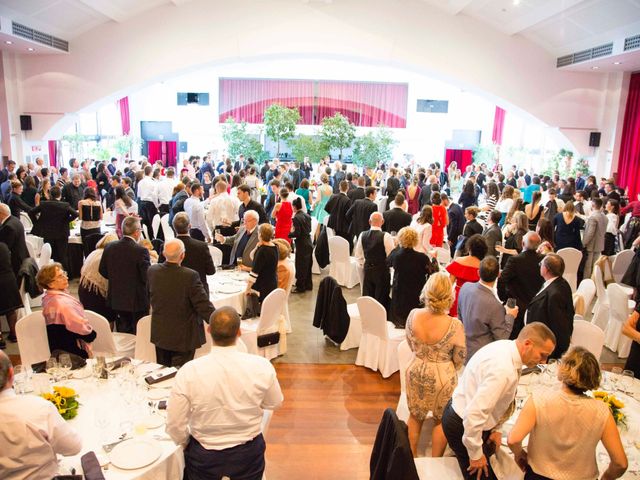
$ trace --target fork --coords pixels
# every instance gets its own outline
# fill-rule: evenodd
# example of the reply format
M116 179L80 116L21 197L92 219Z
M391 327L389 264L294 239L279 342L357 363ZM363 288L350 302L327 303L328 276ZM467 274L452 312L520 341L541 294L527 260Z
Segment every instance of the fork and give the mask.
M118 441L107 444L102 446L103 450L105 450L105 452L110 453L113 449L114 447L123 442L132 438L133 437L129 437L126 433L122 435Z

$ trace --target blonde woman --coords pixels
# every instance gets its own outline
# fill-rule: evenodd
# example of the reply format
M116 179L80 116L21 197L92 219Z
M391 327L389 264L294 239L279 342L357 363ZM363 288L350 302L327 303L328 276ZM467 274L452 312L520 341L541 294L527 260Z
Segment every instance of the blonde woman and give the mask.
M457 371L464 363L466 354L465 337L462 323L456 318L451 317L447 314L454 301L451 282L448 274L439 272L432 275L426 283L421 296L424 308L412 310L407 320L406 329L407 341L411 349L415 354L415 359L408 368L406 374L407 398L410 415L408 423L408 434L412 452L416 457L416 449L422 426L429 412L433 413L434 425L432 436L432 457L439 457L443 455L447 442L441 426L442 413L457 384Z
M294 268L289 258L290 257L291 249L290 243L283 239L277 238L272 242L277 246L278 250L279 259L277 267L277 280L278 288L286 290L291 282L293 277L295 274Z
M503 230L504 246L496 246L495 250L503 254L501 264L501 268L505 268L506 262L510 256L517 255L522 252L523 238L529 230L529 224L528 219L525 213L518 210L513 216L510 223Z
M328 214L324 208L329 199L333 193L333 190L329 183L329 178L326 173L320 176L322 184L318 187L317 192L317 197L313 205L313 215L317 220L320 225Z
M253 264L248 282L247 293L251 293L251 290L258 292L259 302L262 303L268 294L278 287L277 269L279 258L279 254L277 246L273 243L274 235L274 229L272 225L268 224L263 224L258 227L258 236L259 240L254 255Z
M533 393L526 403L508 437L508 444L519 466L525 473L525 480L565 479L571 480L600 478L610 480L621 477L627 468L628 463L615 421L607 404L585 393L597 389L601 380L601 373L598 361L593 354L581 347L572 347L561 359L557 376L562 385L560 389L542 389ZM600 476L596 459L596 447L601 440L610 458L610 463L606 471ZM528 450L523 450L522 441L529 434Z

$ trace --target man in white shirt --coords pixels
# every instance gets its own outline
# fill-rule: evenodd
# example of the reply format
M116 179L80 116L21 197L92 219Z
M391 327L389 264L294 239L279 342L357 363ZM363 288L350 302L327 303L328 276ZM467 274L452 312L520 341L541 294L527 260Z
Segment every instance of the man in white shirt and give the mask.
M136 187L138 200L139 212L142 223L147 226L149 236L153 239L153 233L152 222L153 218L158 212L158 191L157 187L158 183L152 177L152 167L148 164L144 169L144 176L138 183Z
M206 223L204 208L201 198L203 193L203 188L199 183L194 183L191 188L192 195L184 202L184 210L189 216L192 229L190 233L193 238L203 241L211 242L211 238Z
M229 229L232 223L239 221L238 213L240 202L237 198L232 197L227 191L227 183L221 179L215 186L215 194L210 200L206 218L206 223L212 231L217 227L221 229L221 235L233 235L234 231Z
M240 333L240 317L232 307L222 307L212 314L208 330L214 343L210 354L187 363L178 371L168 404L166 431L175 443L184 446L185 466L185 477L191 480L201 480L224 477L261 480L265 465L264 459L265 443L260 429L264 410L274 410L282 404L283 397L274 368L270 362L261 356L240 352L235 345Z
M513 405L522 367L534 367L540 363L544 363L555 348L555 337L552 331L542 323L535 322L524 326L516 340L498 340L483 347L476 352L466 366L455 390L443 413L442 426L449 445L456 455L463 477L468 480L487 478L493 480L497 478L492 469L487 457L491 455L501 444L501 424L509 418L513 410Z
M33 479L38 478L49 479L55 476L58 469L56 454L67 455L77 455L82 447L80 436L60 415L52 403L36 395L16 395L13 389L14 371L10 360L4 352L0 351L0 429L0 477L4 480Z
M158 211L160 215L169 214L169 205L173 195L173 190L178 181L175 177L175 170L171 167L166 170L166 177L156 184L157 185L158 203Z

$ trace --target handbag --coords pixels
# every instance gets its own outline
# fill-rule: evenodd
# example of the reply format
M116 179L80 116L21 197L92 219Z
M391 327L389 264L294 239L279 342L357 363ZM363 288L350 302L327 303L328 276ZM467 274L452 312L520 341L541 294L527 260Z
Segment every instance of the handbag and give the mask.
M257 336L257 344L258 348L262 348L273 345L278 344L280 340L280 332L275 332L271 333L265 334Z

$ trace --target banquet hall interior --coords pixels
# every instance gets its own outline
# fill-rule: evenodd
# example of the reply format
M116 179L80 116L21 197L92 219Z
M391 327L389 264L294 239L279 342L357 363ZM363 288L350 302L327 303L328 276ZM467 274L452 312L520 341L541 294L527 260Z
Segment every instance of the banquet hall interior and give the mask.
M277 479L476 479L474 451L488 464L488 478L640 478L640 1L625 0L0 0L0 348L0 416L12 415L0 428L0 441L18 438L15 449L0 450L0 479L43 478L84 473L86 479L262 478ZM59 470L37 474L24 453L31 436L49 445L28 417L47 403L71 446L48 454ZM566 420L589 415L596 427L576 421L542 449L545 422L541 405L559 397ZM207 455L234 458L226 477L194 471L195 443ZM258 440L267 446L253 475L232 469L250 462L227 452ZM238 338L228 345L213 325L239 316ZM234 442L245 425L228 424L241 419L253 426L251 437ZM563 470L562 456L585 468ZM516 355L510 371L500 359L508 353ZM574 445L597 434L580 455ZM264 388L262 374L272 373L274 385ZM583 379L588 365L596 380Z

